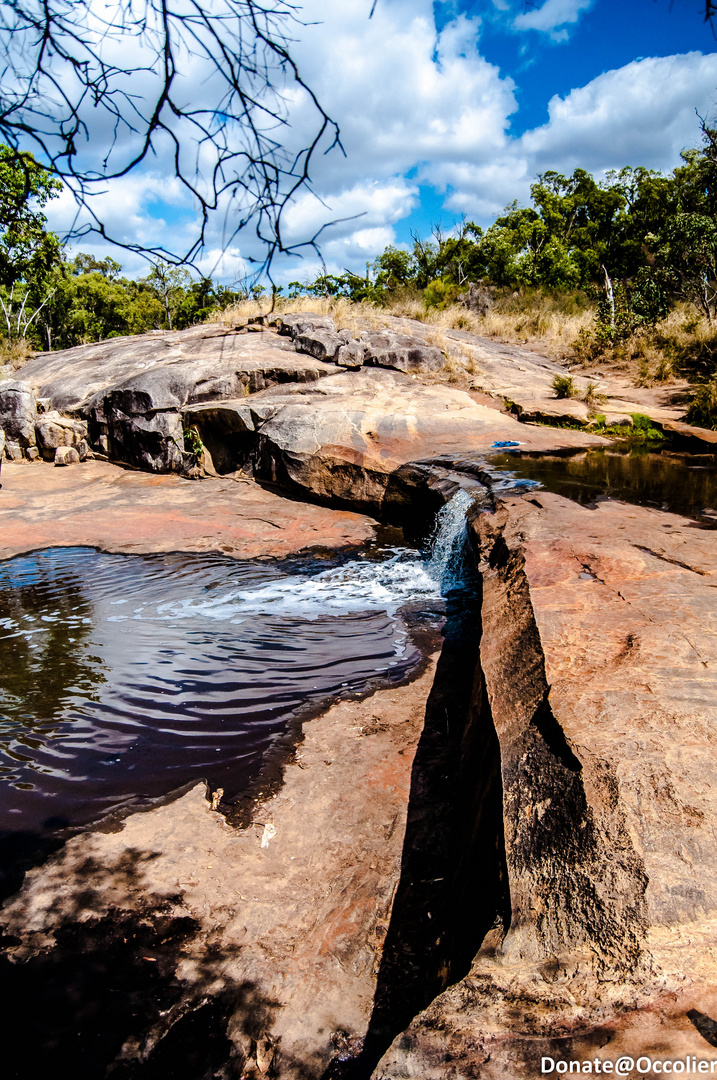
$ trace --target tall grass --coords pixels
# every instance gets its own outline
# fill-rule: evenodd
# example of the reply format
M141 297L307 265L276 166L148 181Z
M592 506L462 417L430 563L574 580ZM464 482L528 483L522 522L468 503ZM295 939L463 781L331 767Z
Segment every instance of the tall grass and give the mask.
M352 302L344 298L322 298L302 297L292 300L278 297L274 311L275 315L290 311L309 311L333 316L338 327L357 333L367 329L378 329L391 325L393 319L411 319L436 330L462 329L474 334L508 343L534 346L552 356L566 356L582 330L592 325L593 311L587 305L579 306L570 300L536 294L498 298L488 314L479 315L458 304L452 304L442 308L426 307L420 297L409 295L397 298L386 306ZM226 309L219 317L219 321L229 324L240 322L269 311L271 302L246 300Z

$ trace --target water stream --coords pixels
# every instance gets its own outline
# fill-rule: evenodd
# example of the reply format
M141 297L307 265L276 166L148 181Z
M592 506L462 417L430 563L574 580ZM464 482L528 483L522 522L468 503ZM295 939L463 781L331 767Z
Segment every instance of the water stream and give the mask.
M464 528L469 496L461 493L440 512L431 549L423 554L409 548L367 549L356 558L331 565L308 560L287 563L243 562L217 555L109 555L85 548L54 548L0 563L0 804L6 833L45 834L95 821L111 811L142 806L201 778L233 800L257 777L268 750L299 720L334 700L406 679L423 659L403 617L411 610L440 614L440 596L452 587L455 542Z

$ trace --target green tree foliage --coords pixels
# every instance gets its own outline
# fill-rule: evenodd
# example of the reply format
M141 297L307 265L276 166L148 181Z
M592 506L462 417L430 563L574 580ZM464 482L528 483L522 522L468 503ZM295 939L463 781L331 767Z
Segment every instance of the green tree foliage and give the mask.
M341 296L385 305L401 294L422 294L425 305L440 307L455 301L470 280L505 289L540 289L552 292L583 290L597 299L597 335L602 343L612 343L664 317L675 300L690 300L711 320L717 313L717 130L703 125L703 146L684 151L681 164L668 176L643 168L624 167L599 181L580 167L569 178L553 170L539 175L531 187L531 207L521 207L514 201L486 231L473 222L465 222L450 236L436 228L430 241L413 235L413 250L389 247L367 268L366 276L347 270L341 275L322 274L313 281L290 283L290 295Z

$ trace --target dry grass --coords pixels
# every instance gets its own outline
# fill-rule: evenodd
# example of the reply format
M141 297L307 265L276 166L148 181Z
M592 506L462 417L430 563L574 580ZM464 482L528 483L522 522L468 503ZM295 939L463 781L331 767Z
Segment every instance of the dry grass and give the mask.
M638 330L613 346L601 346L590 336L576 343L573 359L586 368L610 367L628 374L637 386L646 386L673 382L685 376L699 382L712 375L717 361L717 327L710 323L689 304L680 304L666 318L653 327Z
M706 381L717 368L717 326L711 325L689 304L680 305L656 327L637 332L614 347L599 345L594 335L594 309L583 300L536 294L497 295L492 309L482 316L456 304L440 309L426 307L418 296L406 296L385 307L364 303L354 303L344 298L277 298L275 313L306 311L333 316L338 327L358 336L362 331L390 326L401 329L394 320L408 319L421 324L420 336L428 343L438 346L447 358L442 377L450 382L468 382L481 371L469 343L446 339L445 332L456 328L501 342L528 346L548 356L602 372L608 367L625 373L636 385L647 386L674 381L686 375L696 382ZM270 311L270 301L243 301L222 313L218 320L229 325ZM416 325L404 329L416 333Z
M24 339L10 343L0 338L0 379L12 378L17 370L23 366L37 351Z
M367 303L354 303L344 298L315 298L301 297L293 300L278 298L275 308L277 314L292 311L309 311L333 316L337 326L355 332L386 327L392 318L415 320L434 330L435 334L425 333L426 339L446 351L446 344L439 331L458 329L508 343L534 346L552 356L565 356L583 328L592 326L592 308L570 314L556 309L555 303L548 299L528 301L522 310L509 310L518 306L512 298L504 305L498 303L487 315L478 315L457 304L442 309L428 308L417 298L398 300L389 306L381 307ZM247 300L229 308L218 317L224 323L244 321L249 317L268 313L271 304Z

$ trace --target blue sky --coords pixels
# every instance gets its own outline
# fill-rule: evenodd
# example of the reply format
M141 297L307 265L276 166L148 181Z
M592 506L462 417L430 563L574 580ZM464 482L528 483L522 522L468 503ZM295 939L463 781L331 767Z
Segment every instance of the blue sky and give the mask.
M307 82L340 125L347 154L319 155L312 176L315 193L300 196L286 217L287 238L298 242L328 220L349 219L326 230L321 250L329 271L360 270L389 243L409 244L412 230L426 236L435 222L450 227L464 216L486 225L513 199L527 203L531 178L549 167L568 174L579 164L598 175L630 163L668 171L678 163L680 150L700 141L697 114L717 111L717 42L702 18L701 0L491 0L440 2L429 0L378 0L373 18L368 18L372 0L303 0L304 27L296 31L292 51ZM160 155L140 171L110 187L97 206L114 234L180 247L193 228L196 212L172 178L170 161ZM216 216L200 268L230 282L246 270L246 258L261 254L248 236L226 247L224 219ZM295 94L290 101L288 138L298 145L311 127L307 98ZM322 268L316 257L278 265L277 281L311 277ZM51 224L60 230L68 224L72 201L65 196L52 209ZM186 74L190 93L205 93L200 71ZM119 255L129 273L144 272L141 260ZM80 247L102 253L109 249L85 240Z

